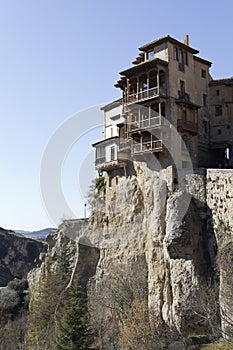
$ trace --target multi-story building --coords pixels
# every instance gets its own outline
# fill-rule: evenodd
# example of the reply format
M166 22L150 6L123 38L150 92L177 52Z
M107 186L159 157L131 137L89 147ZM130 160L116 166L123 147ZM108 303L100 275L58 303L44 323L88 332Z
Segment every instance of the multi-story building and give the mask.
M233 89L233 79L219 80L215 81L210 77L209 69L212 63L196 55L200 52L189 46L189 38L186 34L183 43L169 36L158 39L139 48L140 53L131 67L120 72L120 78L115 86L121 90L122 98L104 107L105 119L105 139L95 144L96 152L96 168L100 171L112 172L117 169L124 169L128 166L130 158L137 159L142 159L149 153L154 154L162 165L166 166L172 164L175 156L180 159L180 167L187 168L190 157L193 167L205 167L212 166L224 159L226 151L230 156L233 143ZM176 137L170 132L171 124L178 132L180 137Z
M228 79L214 80L210 82L209 87L209 93L210 99L209 103L210 113L210 150L211 162L213 166L217 162L223 165L223 161L225 158L226 166L233 167L233 100L233 77Z

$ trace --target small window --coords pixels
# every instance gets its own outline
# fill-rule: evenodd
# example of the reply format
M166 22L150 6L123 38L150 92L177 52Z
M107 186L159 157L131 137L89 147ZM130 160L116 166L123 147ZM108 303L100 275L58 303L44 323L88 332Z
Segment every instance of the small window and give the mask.
M96 159L103 158L105 157L105 147L101 146L97 146L96 149Z
M203 106L207 106L207 95L205 94L203 94Z
M154 50L150 50L152 51L147 52L147 59L150 60L154 58Z
M216 95L219 96L220 95L220 91L218 90L216 90Z
M183 60L183 53L182 49L179 48L178 53L178 60L180 63L184 63Z
M183 54L184 62L187 66L188 64L188 55L187 51L183 51Z
M111 160L115 160L115 148L113 145L111 148Z
M202 69L201 72L201 76L202 78L206 78L206 70Z
M215 105L215 116L222 116L222 106L221 105L217 105L216 107Z
M185 93L185 82L182 80L180 80L180 91L181 95L184 95Z
M176 47L174 47L174 60L178 60L178 48Z
M218 129L218 135L221 135L222 134L222 130L220 129Z

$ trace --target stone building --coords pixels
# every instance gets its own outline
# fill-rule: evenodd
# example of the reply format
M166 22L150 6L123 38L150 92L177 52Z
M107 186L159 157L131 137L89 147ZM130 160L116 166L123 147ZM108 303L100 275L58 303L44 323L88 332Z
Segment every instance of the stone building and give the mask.
M210 124L210 145L211 165L217 164L224 166L223 162L225 158L225 166L228 167L233 168L233 100L233 77L228 79L212 80L209 85L209 93L210 99L209 103L210 115L211 116L209 120Z
M166 167L174 164L174 158L178 158L176 167L188 168L191 157L192 168L226 166L227 160L232 156L233 136L233 79L213 80L209 72L210 62L198 56L199 51L189 46L189 38L187 34L182 43L168 35L140 47L138 57L132 62L132 66L120 72L120 78L115 86L121 90L122 98L103 107L105 117L104 126L104 140L93 145L96 149L96 170L110 172L117 171L125 171L131 160L140 160L145 158L147 154L154 154L162 166ZM179 138L169 130L173 127L179 132Z

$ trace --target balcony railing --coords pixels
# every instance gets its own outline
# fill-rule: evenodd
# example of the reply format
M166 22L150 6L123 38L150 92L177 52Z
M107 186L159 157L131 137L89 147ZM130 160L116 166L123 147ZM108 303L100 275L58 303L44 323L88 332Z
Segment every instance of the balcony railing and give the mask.
M154 140L150 141L146 141L139 143L134 143L132 146L132 153L135 154L153 152L161 152L163 149L163 145L162 140Z
M129 132L133 132L137 130L149 129L152 128L161 126L161 116L157 116L155 117L154 117L142 120L129 123Z
M161 87L157 87L159 86L145 90L141 91L140 92L128 95L126 99L126 104L129 104L138 102L146 99L150 99L161 95L166 95L166 89Z
M131 140L126 138L120 138L119 143L119 150L125 150L130 149L131 145Z
M198 124L197 122L187 121L182 119L178 119L177 122L177 130L180 132L184 131L188 131L194 134L197 134L198 132Z

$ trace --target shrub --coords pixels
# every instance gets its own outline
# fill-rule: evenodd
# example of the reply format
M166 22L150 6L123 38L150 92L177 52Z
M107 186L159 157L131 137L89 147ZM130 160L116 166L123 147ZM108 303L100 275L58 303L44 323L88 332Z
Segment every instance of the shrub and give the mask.
M8 283L8 288L12 289L18 292L19 293L23 293L23 291L28 289L28 283L27 279L20 279L14 278L13 280Z

